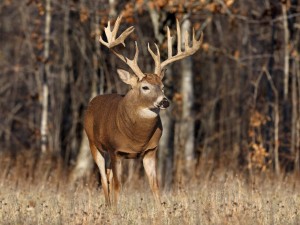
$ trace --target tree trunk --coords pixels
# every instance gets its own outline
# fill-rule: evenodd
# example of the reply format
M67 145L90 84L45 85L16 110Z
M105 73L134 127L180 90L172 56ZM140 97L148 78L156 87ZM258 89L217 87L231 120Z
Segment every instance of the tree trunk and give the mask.
M294 164L297 160L296 161L297 156L296 152L297 134L297 126L298 112L298 108L297 89L297 80L296 76L297 72L297 67L298 61L297 63L295 59L293 63L294 72L292 78L291 90L292 100L291 98L292 104L292 110L291 129L291 152L295 157ZM295 170L297 169L295 163Z
M50 45L50 38L51 16L51 0L47 0L46 2L46 6L45 27L45 33L44 54L44 67L42 71L43 80L41 100L42 102L42 111L41 126L40 130L41 134L41 149L42 153L46 153L48 146L48 98L49 94L48 83L47 78L50 72L50 67L48 62Z
M182 78L181 83L182 107L182 113L180 131L180 136L181 142L183 146L184 152L185 168L185 172L188 177L192 175L194 171L195 158L194 149L194 120L192 110L194 102L193 78L192 63L192 58L188 57L181 61L181 74ZM185 31L191 31L191 23L189 18L185 18L182 24L182 42L184 45L184 35Z
M209 141L214 134L216 128L215 115L215 104L216 102L214 98L216 91L217 77L216 72L216 68L215 64L211 63L210 65L209 63L209 72L210 76L208 77L207 84L205 84L206 87L204 91L207 100L215 103L213 104L205 115L205 119L204 119L203 123L205 127L205 131L206 137L204 141L208 144L203 145L208 147L203 149L202 160L206 161L208 156L210 155L214 148L213 144ZM214 34L213 27L213 23L210 23L206 30L206 34L207 38L209 41L209 43L213 43ZM213 59L214 55L214 52L210 49L209 48L208 53L210 59Z
M290 37L288 25L287 12L287 3L282 3L283 24L284 34L284 100L286 101L288 97L288 88L289 70L289 43Z
M276 175L278 175L280 174L280 170L279 151L279 109L279 99L278 92L275 86L271 76L269 72L266 69L266 75L269 82L272 90L274 94L274 136L274 155L273 153L274 161L274 166Z
M296 70L294 76L296 76L296 78L298 86L297 91L298 89L298 93L296 93L298 101L298 103L297 105L293 105L293 107L297 108L298 113L296 125L295 130L296 128L296 135L295 133L296 138L295 149L295 158L294 162L295 170L299 175L300 171L300 103L299 105L300 97L300 70L299 61L295 60L295 64Z

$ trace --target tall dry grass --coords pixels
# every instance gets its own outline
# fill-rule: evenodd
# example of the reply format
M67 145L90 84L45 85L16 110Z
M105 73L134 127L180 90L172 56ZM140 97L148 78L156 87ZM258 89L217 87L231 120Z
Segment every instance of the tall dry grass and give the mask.
M215 171L210 177L200 177L190 182L188 186L181 184L175 184L173 189L169 191L162 191L163 204L161 209L156 208L147 184L146 179L136 180L134 185L127 184L123 189L118 208L109 208L105 206L103 194L101 188L97 183L97 175L93 175L85 181L73 186L67 185L67 175L62 172L64 168L60 168L59 163L52 160L45 159L44 163L39 161L35 167L23 160L16 158L14 164L7 158L1 156L0 189L0 218L1 224L144 224L266 224L300 224L300 194L299 183L295 177L288 177L274 178L270 175L264 175L256 176L251 182L246 180L243 174L222 170Z

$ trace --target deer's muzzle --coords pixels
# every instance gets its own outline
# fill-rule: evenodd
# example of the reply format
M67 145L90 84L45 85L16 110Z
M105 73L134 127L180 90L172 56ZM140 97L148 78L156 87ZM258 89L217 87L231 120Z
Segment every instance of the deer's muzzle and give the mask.
M159 108L164 109L168 108L170 104L168 99L165 97L163 99L158 105Z

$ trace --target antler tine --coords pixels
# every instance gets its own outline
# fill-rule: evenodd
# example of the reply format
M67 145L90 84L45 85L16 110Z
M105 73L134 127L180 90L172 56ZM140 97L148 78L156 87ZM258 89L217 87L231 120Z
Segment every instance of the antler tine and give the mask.
M167 65L171 63L189 56L195 53L200 47L202 43L203 39L203 34L202 32L198 41L195 36L195 31L193 27L192 42L191 48L189 45L189 35L188 31L185 31L184 36L184 51L182 51L181 46L181 30L180 25L178 20L176 20L177 36L177 54L173 56L172 55L172 37L170 34L169 28L167 28L168 48L168 59L164 61L160 64L160 70L162 71Z
M112 36L115 37L116 37L118 29L119 29L120 23L122 18L122 14L121 16L118 16L116 22L115 21L114 27L112 31Z
M104 28L105 33L107 38L107 42L104 41L100 35L99 41L104 45L109 48L112 48L120 44L123 44L121 45L125 46L125 40L129 34L130 35L134 30L134 27L132 26L128 28L117 38L116 37L120 24L122 17L123 16L119 16L116 21L114 27L112 31L111 30L110 21L108 21L108 24L106 28Z
M157 53L156 55L151 49L150 46L149 42L148 44L148 50L152 57L155 63L155 69L154 73L158 75L159 75L161 71L160 60L160 52L158 47L156 43L155 45Z
M104 41L100 35L99 41L104 45L110 49L115 55L128 65L139 79L140 81L145 76L141 70L140 69L137 63L138 59L139 50L137 44L137 42L135 42L135 55L133 59L131 60L112 49L114 47L120 44L124 45L125 47L125 40L129 34L130 35L134 30L134 27L132 26L126 29L120 36L116 38L117 33L121 22L122 16L119 16L116 21L113 30L111 30L110 21L109 21L107 26L104 30L107 38L107 42Z
M135 55L133 59L131 60L128 58L120 54L114 50L111 51L120 59L130 67L135 74L139 79L140 80L142 80L145 76L144 74L140 69L137 62L138 62L138 58L139 50L137 44L137 42L135 42Z
M180 25L178 19L176 19L176 23L177 35L177 52L178 54L182 52L181 49L181 30Z
M171 58L172 56L172 40L173 38L170 34L170 30L168 26L167 29L167 40L168 46L167 44L168 50L168 58Z
M137 63L139 51L136 40L135 43L135 48L136 52L135 50L135 55L133 59L133 61L136 65Z
M144 74L140 69L137 63L138 61L138 57L139 51L136 40L135 43L135 55L133 59L134 60L130 60L127 58L126 57L127 63L136 75L137 77L138 75L139 80L142 80L145 76Z

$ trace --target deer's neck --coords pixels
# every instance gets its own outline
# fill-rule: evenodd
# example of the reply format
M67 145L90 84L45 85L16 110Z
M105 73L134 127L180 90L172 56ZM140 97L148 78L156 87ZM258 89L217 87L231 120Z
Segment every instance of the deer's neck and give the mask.
M118 122L119 130L130 139L137 143L141 145L147 144L156 129L158 125L159 117L159 110L145 108L140 106L138 100L130 96L125 96L121 103L119 104L118 113Z

